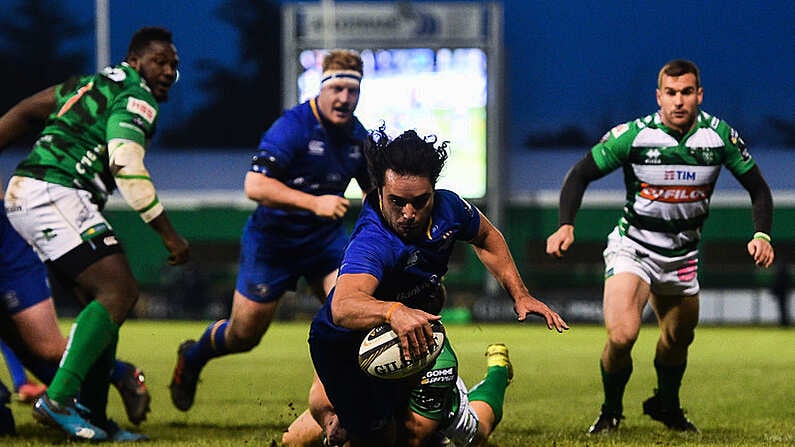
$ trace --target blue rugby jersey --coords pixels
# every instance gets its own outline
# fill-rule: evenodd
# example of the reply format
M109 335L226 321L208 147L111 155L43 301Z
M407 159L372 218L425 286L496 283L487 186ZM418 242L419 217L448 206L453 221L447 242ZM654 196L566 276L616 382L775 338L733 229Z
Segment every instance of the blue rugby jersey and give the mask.
M470 204L452 191L436 190L433 210L425 238L417 243L403 240L386 225L378 210L378 198L376 194L370 194L364 204L348 245L340 269L340 275L347 274L367 273L377 278L380 282L374 294L376 298L387 301L400 301L409 307L418 308L433 313L438 313L438 309L433 309L434 301L431 297L439 293L442 278L447 272L449 260L456 240L470 241L477 235L480 224L480 214L476 207ZM342 332L348 331L333 324L330 312L334 291L315 318L315 323Z
M341 197L353 177L361 185L369 184L362 146L367 136L367 131L355 116L350 126L344 129L338 129L332 126L325 128L314 98L287 110L262 136L257 152L252 158L251 170L279 180L291 188L315 195L333 194ZM251 223L256 229L269 232L277 244L302 244L326 240L328 235L340 229L343 221L317 217L311 211L277 209L258 205L251 218Z

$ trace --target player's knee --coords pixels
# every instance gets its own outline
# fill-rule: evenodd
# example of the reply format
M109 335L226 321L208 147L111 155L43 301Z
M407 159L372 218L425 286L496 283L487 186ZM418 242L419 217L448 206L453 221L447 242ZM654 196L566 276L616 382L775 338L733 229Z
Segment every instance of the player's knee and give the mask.
M660 342L666 347L674 349L674 348L685 349L694 341L695 333L694 328L685 328L681 327L673 330L666 330L661 333Z
M283 434L280 446L281 445L287 447L298 447L306 445L301 443L300 443L296 436L297 435L293 432L289 430Z
M608 342L611 349L618 351L628 351L632 349L637 339L638 335L637 331L628 330L623 328L611 330L608 331Z
M65 339L57 339L59 340L46 341L35 345L31 347L34 354L38 357L48 362L59 363L63 355L65 349L66 343Z
M95 293L89 293L93 298L104 306L112 319L117 324L122 324L135 306L138 300L140 291L136 282L133 278L120 280L111 286L107 287L103 286L96 288Z
M258 346L264 333L254 332L248 332L230 331L226 339L226 345L229 350L233 352L248 352Z

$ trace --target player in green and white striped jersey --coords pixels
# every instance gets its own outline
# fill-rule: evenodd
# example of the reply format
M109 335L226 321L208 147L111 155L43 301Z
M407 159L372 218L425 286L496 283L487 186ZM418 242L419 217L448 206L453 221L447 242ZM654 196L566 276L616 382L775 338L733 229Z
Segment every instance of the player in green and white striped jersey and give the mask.
M609 237L604 256L606 266L603 310L608 336L600 361L605 398L599 417L588 433L608 432L617 429L623 416L623 393L632 371L631 350L638 336L643 308L648 301L654 310L661 330L654 361L659 386L653 396L643 403L643 412L674 430L698 431L680 407L679 390L686 366L688 348L693 340L699 312L698 249L702 226L708 215L709 202L721 168L725 166L751 195L754 231L747 245L748 252L758 266L767 267L773 262L774 253L769 234L772 223L772 195L767 184L737 131L720 119L700 110L703 94L698 67L689 60L673 60L659 71L656 97L660 109L656 113L614 127L568 172L560 193L559 229L547 238L547 253L561 258L574 241L574 219L588 184L619 168L623 170L626 188L626 204L616 227Z

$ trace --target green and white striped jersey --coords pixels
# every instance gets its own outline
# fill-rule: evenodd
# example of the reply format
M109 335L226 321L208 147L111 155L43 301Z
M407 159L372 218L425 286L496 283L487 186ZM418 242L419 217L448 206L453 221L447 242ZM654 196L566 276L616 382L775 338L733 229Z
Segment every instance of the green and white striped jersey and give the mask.
M134 141L145 147L154 133L158 110L158 105L146 83L135 70L125 63L113 67L107 67L100 73L72 78L55 87L56 109L48 118L44 129L29 155L17 167L13 175L33 178L65 186L89 191L101 209L115 188L115 183L109 169L107 142L115 137Z
M700 110L695 127L682 136L662 123L659 112L613 127L591 150L595 163L604 174L623 167L626 190L626 203L618 227L621 234L662 255L675 256L697 249L703 224L708 216L710 198L722 166L726 166L736 177L747 172L754 166L754 162L737 131L720 119Z

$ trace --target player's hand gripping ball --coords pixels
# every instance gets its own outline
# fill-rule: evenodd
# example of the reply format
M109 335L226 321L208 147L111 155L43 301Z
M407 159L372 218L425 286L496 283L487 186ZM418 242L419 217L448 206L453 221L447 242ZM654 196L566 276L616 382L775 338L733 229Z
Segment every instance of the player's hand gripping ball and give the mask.
M431 324L435 346L431 347L429 353L421 358L408 361L402 359L399 338L387 322L371 329L364 338L360 346L358 360L361 369L368 374L381 379L401 379L420 372L433 363L440 354L445 337L445 330L440 321L432 321Z

